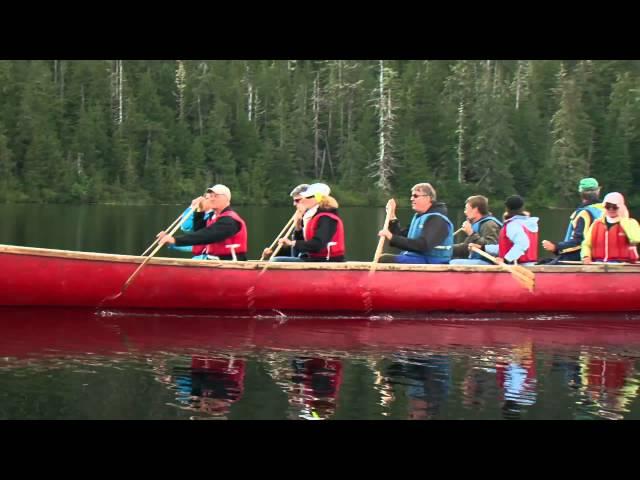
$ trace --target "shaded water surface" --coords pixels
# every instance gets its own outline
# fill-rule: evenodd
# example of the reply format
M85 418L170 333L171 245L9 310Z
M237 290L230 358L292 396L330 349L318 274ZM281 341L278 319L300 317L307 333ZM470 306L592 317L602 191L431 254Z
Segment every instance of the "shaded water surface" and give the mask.
M640 419L638 362L640 355L640 316L518 316L484 317L459 315L406 318L378 317L234 317L218 318L207 315L176 315L57 309L0 309L0 419L506 419Z

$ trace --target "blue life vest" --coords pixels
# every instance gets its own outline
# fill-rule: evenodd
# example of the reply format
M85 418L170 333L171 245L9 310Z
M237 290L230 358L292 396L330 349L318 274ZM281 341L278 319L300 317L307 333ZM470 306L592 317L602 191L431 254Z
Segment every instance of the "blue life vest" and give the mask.
M482 224L487 221L491 220L497 223L501 228L503 225L503 223L495 217L491 215L488 215L483 217L479 220L471 225L473 232L479 234ZM475 252L471 252L468 257L472 259L476 259L487 260L479 254Z
M600 202L599 204L592 204L580 207L573 212L570 218L570 221L565 235L564 242L568 241L572 238L574 231L574 221L582 211L588 211L592 219L591 223L602 216L604 212L603 206ZM585 229L584 233L586 234L586 229L588 229L590 225L585 225Z
M401 252L402 255L421 258L425 260L425 263L434 264L444 264L448 263L452 256L453 234L454 226L448 218L440 213L436 212L419 215L415 214L411 222L407 238L416 239L422 235L422 231L424 224L429 217L434 216L438 216L442 218L446 221L448 228L447 238L439 245L426 252L419 252L405 251Z

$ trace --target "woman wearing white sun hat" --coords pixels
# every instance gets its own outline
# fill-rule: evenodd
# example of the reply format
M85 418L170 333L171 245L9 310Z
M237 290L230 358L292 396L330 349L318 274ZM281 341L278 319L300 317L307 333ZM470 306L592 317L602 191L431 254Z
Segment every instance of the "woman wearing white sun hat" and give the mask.
M287 261L339 262L345 260L345 248L344 225L338 214L338 203L331 195L329 186L323 183L313 183L298 194L301 198L299 204L301 209L305 212L302 219L302 229L296 233L294 240L286 238L278 240L281 245L295 248L300 253L298 257L290 257L286 260L275 257L274 261Z

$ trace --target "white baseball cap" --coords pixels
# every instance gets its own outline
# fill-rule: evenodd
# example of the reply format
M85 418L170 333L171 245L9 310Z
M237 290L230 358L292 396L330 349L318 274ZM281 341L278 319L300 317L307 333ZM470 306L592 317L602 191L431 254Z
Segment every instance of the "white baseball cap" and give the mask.
M224 185L220 184L217 184L207 189L207 192L211 192L213 193L227 196L228 199L231 200L231 193L229 188Z

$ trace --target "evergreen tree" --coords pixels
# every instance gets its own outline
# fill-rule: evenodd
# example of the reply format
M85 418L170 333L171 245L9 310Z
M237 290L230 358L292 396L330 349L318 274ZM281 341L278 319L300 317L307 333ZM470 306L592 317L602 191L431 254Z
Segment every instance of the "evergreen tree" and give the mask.
M566 206L575 203L575 189L580 179L590 174L590 166L588 162L588 153L591 136L591 127L587 116L583 108L580 92L573 77L562 68L558 76L559 84L560 105L552 120L552 130L553 142L549 162L549 184L553 189L552 199Z

